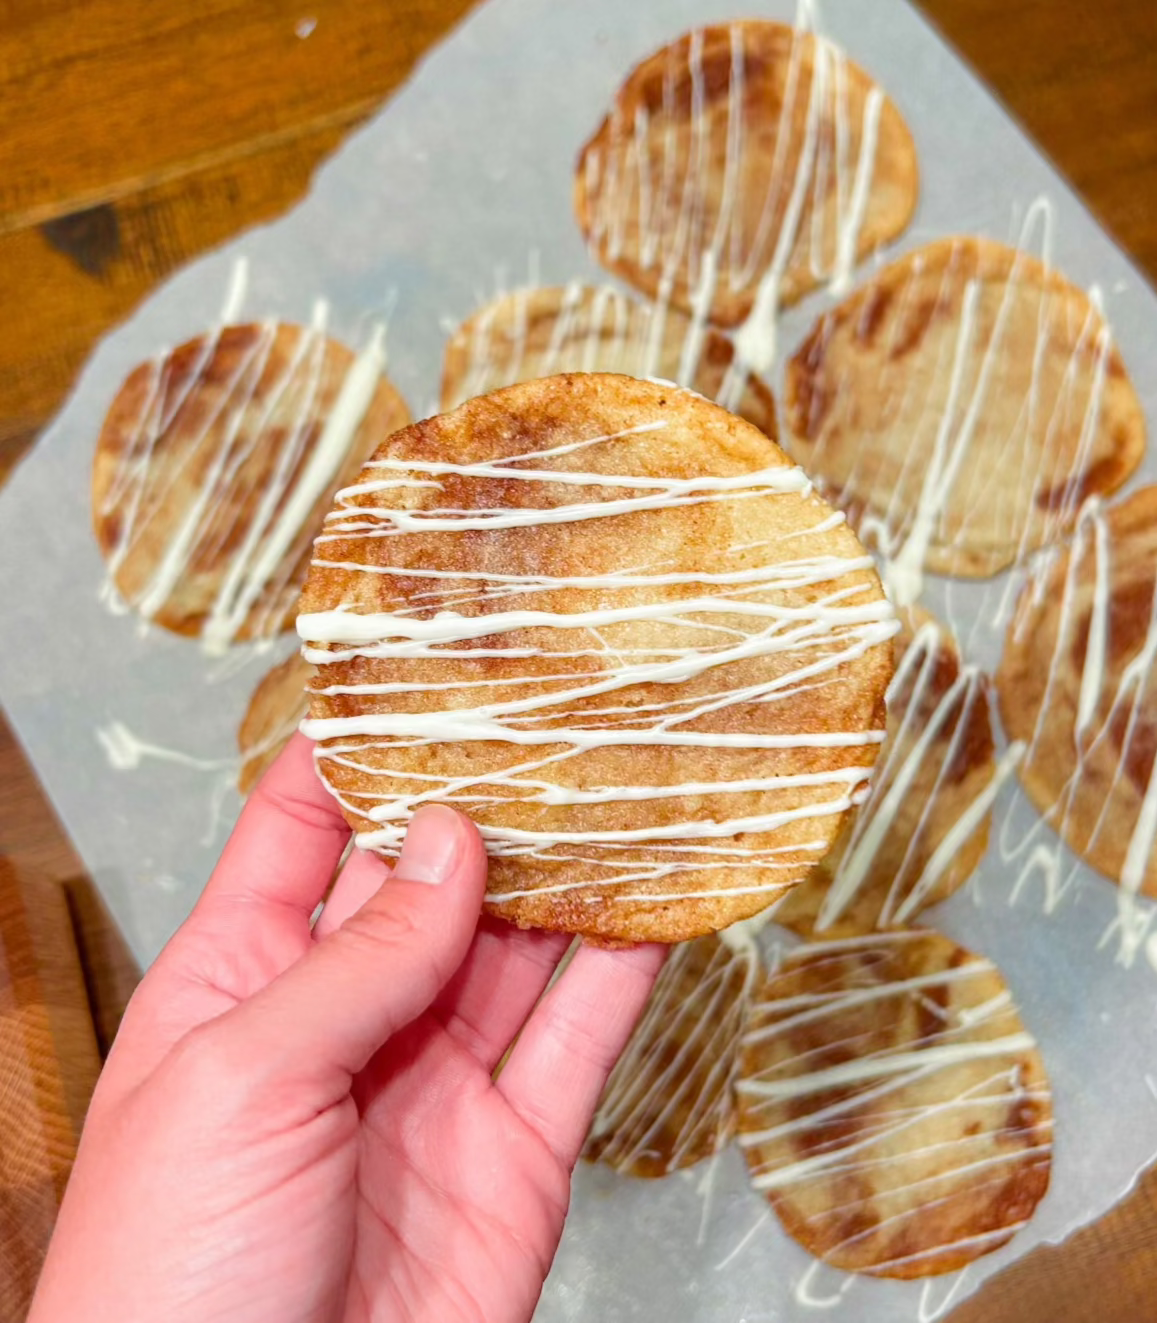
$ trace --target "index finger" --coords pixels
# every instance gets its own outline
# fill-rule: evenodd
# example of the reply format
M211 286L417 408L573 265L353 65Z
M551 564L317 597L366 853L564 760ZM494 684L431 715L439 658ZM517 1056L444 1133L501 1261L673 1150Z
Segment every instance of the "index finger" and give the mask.
M322 898L351 834L339 807L322 782L314 766L314 743L297 732L255 787L245 805L236 826L194 912L194 917L224 904L250 906L257 914L272 907L297 913L305 924Z
M117 1063L113 1076L102 1079L103 1094L114 1098L146 1076L179 1039L194 1027L224 1012L268 983L303 954L310 946L309 920L332 875L351 831L314 770L312 742L296 734L253 791L200 900L143 980L127 1011L110 1060Z

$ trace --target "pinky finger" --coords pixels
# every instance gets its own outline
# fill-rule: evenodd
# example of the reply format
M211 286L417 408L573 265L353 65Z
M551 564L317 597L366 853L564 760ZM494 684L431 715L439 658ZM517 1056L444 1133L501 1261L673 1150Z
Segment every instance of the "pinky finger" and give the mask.
M495 1085L515 1112L541 1136L558 1159L569 1169L576 1162L605 1082L629 1038L665 959L667 947L650 944L624 950L607 950L583 945L564 974L531 1015Z

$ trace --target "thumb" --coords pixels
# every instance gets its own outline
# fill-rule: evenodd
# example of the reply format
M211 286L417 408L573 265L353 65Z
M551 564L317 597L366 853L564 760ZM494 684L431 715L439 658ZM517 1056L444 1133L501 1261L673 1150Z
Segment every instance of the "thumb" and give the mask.
M480 916L486 873L486 856L479 833L467 819L443 805L428 805L414 814L397 862L375 894L297 962L259 993L228 1014L243 1042L260 1044L266 1070L281 1079L289 1075L315 1084L330 1077L341 1091L381 1045L427 1008L464 959Z

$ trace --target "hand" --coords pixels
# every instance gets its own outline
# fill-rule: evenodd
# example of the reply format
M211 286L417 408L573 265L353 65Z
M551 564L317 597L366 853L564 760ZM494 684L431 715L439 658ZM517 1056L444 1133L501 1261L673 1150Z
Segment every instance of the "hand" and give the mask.
M645 1001L664 954L654 946L614 952L585 947L535 1007L569 941L560 935L524 931L478 917L486 873L483 847L474 827L447 807L427 806L415 816L393 875L372 855L350 857L312 933L309 922L348 839L348 828L314 773L310 745L299 735L259 783L196 910L145 977L133 999L96 1092L30 1319L34 1323L281 1323L339 1320L505 1323L530 1317L557 1245L567 1208L571 1173L602 1086ZM496 1081L492 1073L516 1035L521 1035Z

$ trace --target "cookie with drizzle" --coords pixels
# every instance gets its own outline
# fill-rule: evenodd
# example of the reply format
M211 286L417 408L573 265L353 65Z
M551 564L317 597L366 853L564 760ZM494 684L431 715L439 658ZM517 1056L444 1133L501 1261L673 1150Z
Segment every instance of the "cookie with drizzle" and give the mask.
M1029 252L981 239L952 237L921 248L884 269L842 304L820 318L787 366L784 391L785 444L885 560L885 578L898 606L916 601L925 571L975 578L988 577L1071 533L1083 500L1119 488L1141 462L1146 430L1141 406L1104 316L1091 298Z
M317 540L298 622L306 659L319 667L304 731L318 742L318 769L367 848L395 857L411 813L430 799L453 804L477 822L490 854L489 910L520 924L578 932L602 941L678 940L716 930L760 911L801 878L829 847L847 812L861 800L884 733L884 694L892 667L890 639L898 627L871 562L840 515L815 495L806 476L760 431L692 392L612 374L569 374L507 388L397 433L380 447L355 484L341 490Z
M677 945L668 957L639 1023L603 1091L584 1156L632 1176L658 1178L689 1167L719 1152L731 1140L735 1125L734 1086L737 1072L739 1041L750 993L758 982L760 967L754 943L736 949L713 935Z
M777 905L773 920L801 935L870 933L873 929L910 925L924 909L950 896L969 878L987 848L992 805L999 788L1012 775L1016 754L996 758L990 712L990 681L976 665L962 661L951 633L926 612L910 609L899 613L903 628L895 638L896 670L888 690L888 730L867 798L810 877Z
M768 1199L787 1232L827 1265L882 1277L915 1278L951 1272L1006 1243L1027 1221L1047 1189L1051 1164L1052 1120L1050 1088L1035 1041L1021 1022L1001 974L991 962L932 932L912 930L809 943L796 948L755 994L741 1049L738 1136L754 1188Z
M379 439L409 420L404 401L382 373L385 362L381 331L358 356L325 334L323 304L312 326L306 327L274 322L222 326L138 366L127 378L108 412L96 447L92 490L94 530L109 571L105 594L109 604L181 634L199 637L208 651L222 651L234 642L272 637L291 626L313 538L338 486L351 480Z
M1092 499L1083 507L1071 545L1039 560L1024 587L1009 628L996 680L1003 723L1010 736L1026 745L1018 775L1032 802L1072 850L1119 884L1127 934L1131 899L1140 893L1157 898L1157 516L1157 487L1147 486L1111 509Z
M500 297L471 315L451 336L444 355L441 406L445 411L472 397L510 384L565 372L606 371L676 381L713 400L719 396L734 358L734 348L723 334L696 323L676 309L639 301L608 285L590 286L574 281L564 287L522 288ZM749 374L734 411L777 440L775 399L761 379Z
M810 4L800 5L800 27L752 20L696 28L646 59L629 74L604 121L582 149L577 163L574 195L577 218L595 256L607 268L650 296L717 325L739 328L737 339L744 365L764 373L773 363L776 312L821 285L847 286L856 262L904 232L918 199L918 169L913 141L900 113L875 82L830 41L808 29Z

